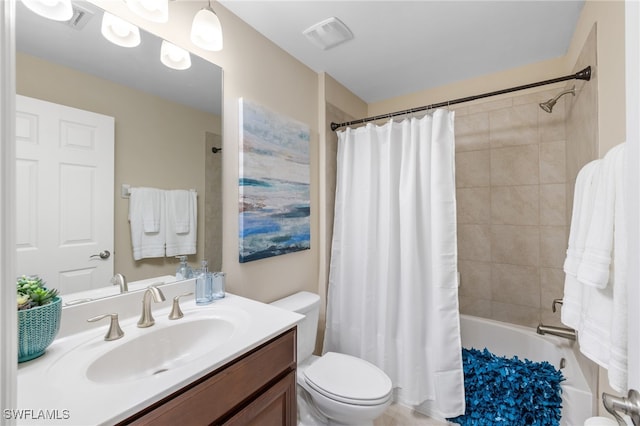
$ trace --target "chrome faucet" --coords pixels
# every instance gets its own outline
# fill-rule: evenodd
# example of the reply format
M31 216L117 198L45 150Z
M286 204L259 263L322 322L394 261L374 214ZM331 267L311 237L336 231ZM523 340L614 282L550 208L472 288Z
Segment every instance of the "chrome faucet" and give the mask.
M576 331L573 329L565 327L554 326L548 325L539 324L536 330L537 334L542 335L549 334L557 336L571 340L576 340Z
M120 293L123 293L128 292L128 286L126 278L122 274L118 273L111 278L111 284L120 286Z
M161 290L154 285L151 285L145 290L142 302L142 313L137 325L140 328L145 328L154 325L155 321L152 315L151 310L151 301L152 297L155 303L159 303L165 300L165 297Z

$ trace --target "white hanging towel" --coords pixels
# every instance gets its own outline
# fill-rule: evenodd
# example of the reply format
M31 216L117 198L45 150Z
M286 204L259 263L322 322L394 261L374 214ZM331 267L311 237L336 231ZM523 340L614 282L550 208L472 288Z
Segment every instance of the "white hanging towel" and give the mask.
M156 188L140 188L130 188L129 213L129 218L134 261L144 258L163 257L165 253L164 200L164 191Z
M566 325L575 329L579 328L581 320L583 286L577 280L578 269L582 259L586 242L594 200L595 190L593 190L594 176L597 176L600 166L600 160L595 160L584 166L580 171L576 179L571 224L566 258L564 263L565 281L563 303L561 314L561 321Z
M165 192L166 202L166 257L181 255L195 254L197 243L197 194L195 191L183 190L169 190Z
M624 165L624 145L619 145L610 150L602 160L589 163L580 173L576 182L576 193L565 269L566 275L562 322L577 330L580 349L584 355L608 370L609 382L613 389L620 391L626 390L627 376L627 365L626 248L623 175Z
M579 282L602 289L606 287L609 281L609 272L612 260L614 228L614 211L616 195L616 176L615 171L617 155L624 145L618 145L610 150L605 156L598 174L594 203L587 238L577 276Z
M616 183L615 213L614 222L614 245L613 249L614 255L613 280L613 312L611 328L611 353L608 371L608 377L611 387L618 392L625 392L628 388L628 332L627 265L628 260L627 253L627 232L625 202L626 198L624 181L626 166L625 156L626 147L617 151L614 170Z

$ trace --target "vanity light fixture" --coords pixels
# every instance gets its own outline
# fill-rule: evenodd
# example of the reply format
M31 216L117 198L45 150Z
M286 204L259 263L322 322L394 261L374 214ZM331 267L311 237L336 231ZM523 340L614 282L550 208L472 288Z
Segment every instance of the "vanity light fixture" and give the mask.
M115 44L124 47L137 47L140 43L140 33L138 27L126 21L107 12L104 12L101 28L101 33L106 39Z
M73 15L73 11L71 3L71 0L22 0L23 4L29 9L40 16L57 21L67 21L71 19Z
M220 51L223 47L223 37L221 24L216 14L211 7L211 3L210 0L208 6L198 11L193 20L191 31L191 41L197 46L205 50L214 51Z
M127 7L139 16L145 19L153 22L164 23L168 22L168 0L126 0Z
M178 70L184 70L191 67L191 61L189 52L163 39L161 46L161 51L160 58L162 63L167 67Z

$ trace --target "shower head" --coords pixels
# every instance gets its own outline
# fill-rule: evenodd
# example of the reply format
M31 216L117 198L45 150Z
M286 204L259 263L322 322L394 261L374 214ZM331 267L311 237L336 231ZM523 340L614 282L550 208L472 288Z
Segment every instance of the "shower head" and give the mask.
M563 95L571 93L574 97L575 95L575 85L570 89L562 92L555 97L545 102L539 104L540 108L544 110L545 112L550 113L551 113L554 106L560 97L564 96Z

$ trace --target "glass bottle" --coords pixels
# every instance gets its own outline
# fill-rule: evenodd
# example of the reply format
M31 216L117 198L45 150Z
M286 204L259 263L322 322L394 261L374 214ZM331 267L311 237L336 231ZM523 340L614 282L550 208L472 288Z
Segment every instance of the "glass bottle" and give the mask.
M208 263L205 259L201 263L201 268L198 272L196 276L196 305L203 305L211 303L213 300L213 279L212 275L208 270Z

